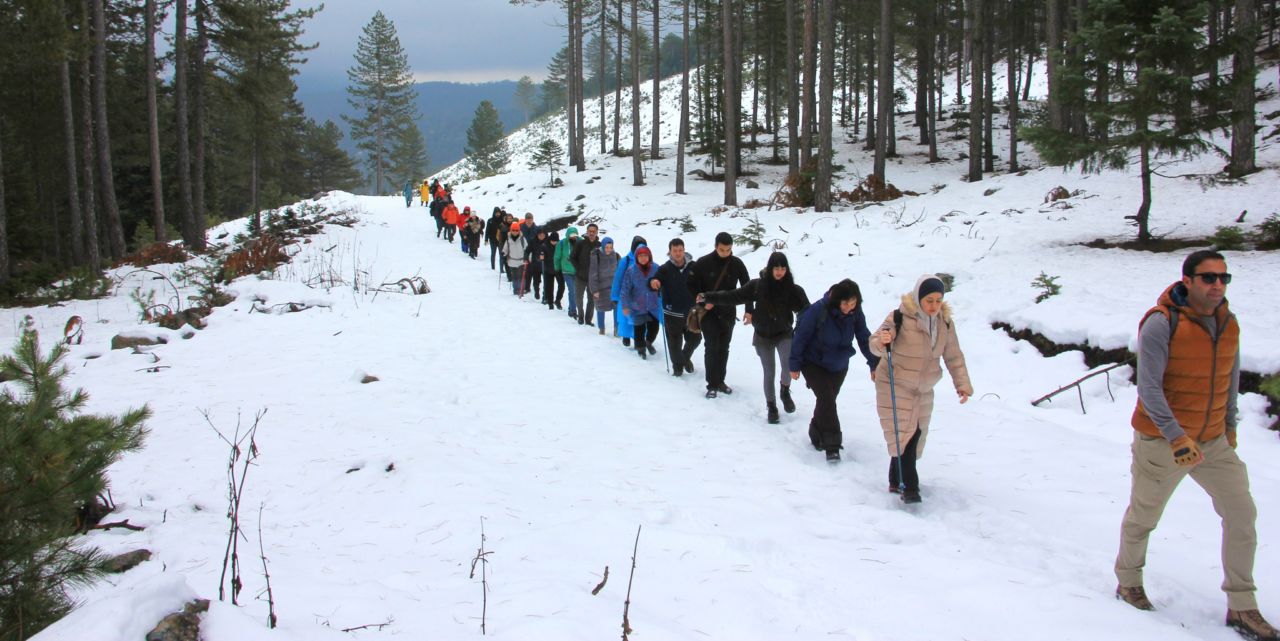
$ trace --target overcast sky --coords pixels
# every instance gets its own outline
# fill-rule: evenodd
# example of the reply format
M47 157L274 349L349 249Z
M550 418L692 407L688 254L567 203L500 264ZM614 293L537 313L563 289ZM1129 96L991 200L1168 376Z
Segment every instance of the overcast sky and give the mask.
M333 85L346 86L346 69L352 65L357 40L376 11L380 10L393 22L417 81L485 82L530 76L536 81L542 80L552 56L562 47L566 36L563 11L555 1L516 6L505 0L327 0L322 11L305 24L304 43L320 45L308 54L297 80L301 90ZM293 8L312 8L322 3L318 0L293 0Z

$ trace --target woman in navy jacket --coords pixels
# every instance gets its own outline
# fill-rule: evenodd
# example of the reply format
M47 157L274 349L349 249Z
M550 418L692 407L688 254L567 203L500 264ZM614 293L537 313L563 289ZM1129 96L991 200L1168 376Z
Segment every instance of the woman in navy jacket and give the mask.
M853 345L856 340L873 375L880 358L870 353L868 341L870 334L861 306L862 299L859 287L853 280L845 279L833 285L823 297L809 306L800 316L794 335L789 362L791 378L796 381L804 374L806 386L813 390L816 400L815 411L809 427L809 436L814 448L826 451L826 459L831 462L839 461L842 442L842 433L835 400L848 373L850 359L857 353Z

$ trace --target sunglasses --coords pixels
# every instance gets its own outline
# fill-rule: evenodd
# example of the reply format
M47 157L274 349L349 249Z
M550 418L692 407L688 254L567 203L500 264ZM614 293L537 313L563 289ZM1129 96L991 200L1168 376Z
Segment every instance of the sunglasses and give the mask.
M1198 276L1204 284L1212 285L1221 280L1222 284L1230 284L1233 276L1229 273L1221 273L1205 272L1193 274L1193 278Z

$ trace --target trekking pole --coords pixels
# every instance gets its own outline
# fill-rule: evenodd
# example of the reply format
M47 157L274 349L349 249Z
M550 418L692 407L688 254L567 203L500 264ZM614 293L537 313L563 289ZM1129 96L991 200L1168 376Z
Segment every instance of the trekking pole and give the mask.
M901 448L898 423L896 403L896 396L894 380L892 356L892 349L891 344L886 346L886 354L888 362L887 367L889 374L889 379L895 447L898 454L898 463L897 467L898 479L898 485L900 492L905 492L905 486L902 457L903 453Z
M672 366L669 352L667 332L665 326L666 322L668 322L665 317L666 316L665 311L662 315L660 322L660 331L663 337L664 351L664 362L666 365L668 375L672 372L671 366Z

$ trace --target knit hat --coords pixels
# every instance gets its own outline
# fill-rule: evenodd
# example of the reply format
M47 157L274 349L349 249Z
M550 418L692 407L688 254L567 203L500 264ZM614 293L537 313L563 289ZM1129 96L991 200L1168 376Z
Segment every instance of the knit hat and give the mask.
M548 236L548 240L554 242L559 242L559 233L556 231L552 231Z
M519 232L521 231L519 223L512 223L510 227L510 231L513 232Z
M933 274L927 274L920 277L917 283L916 289L917 293L917 300L920 300L933 293L945 294L945 285L942 280Z
M471 210L469 206L465 206L463 210L464 212L469 213Z
M637 258L642 255L647 256L652 263L652 254L650 250L647 246L641 246L636 250L635 254Z
M729 233L725 232L721 232L716 235L715 240L715 245L733 245L733 238Z
M572 227L572 226L567 229L566 234L566 238L570 238L578 235L578 231L576 227Z
M601 246L614 244L614 242L612 238L607 236L603 238L601 242Z

